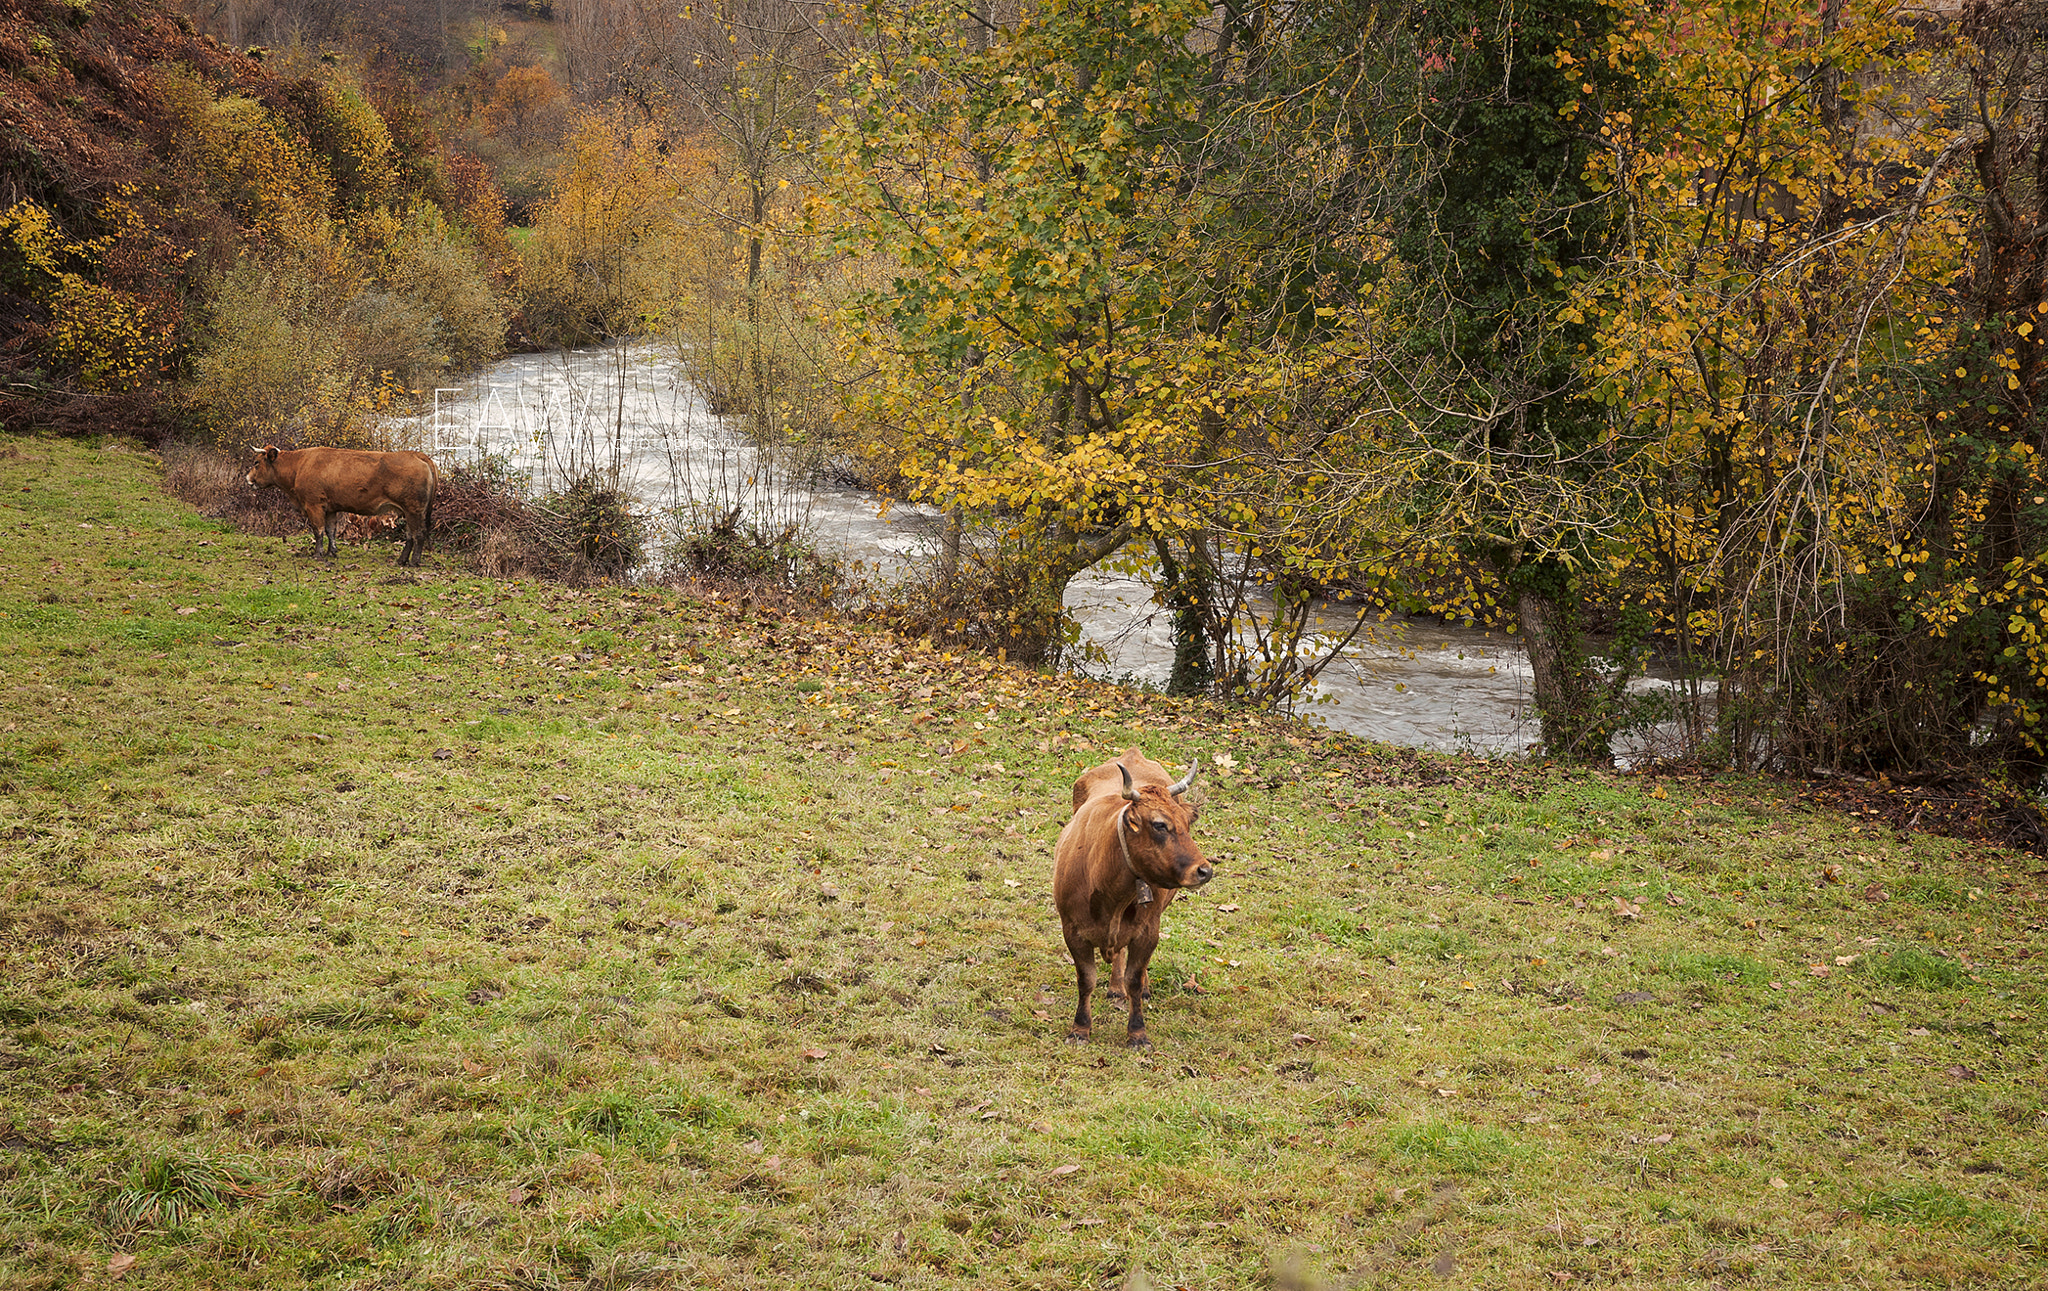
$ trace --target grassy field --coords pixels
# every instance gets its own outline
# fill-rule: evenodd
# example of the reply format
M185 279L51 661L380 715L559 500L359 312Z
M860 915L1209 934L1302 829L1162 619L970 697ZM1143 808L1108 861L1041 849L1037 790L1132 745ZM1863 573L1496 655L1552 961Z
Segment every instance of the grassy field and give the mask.
M815 621L628 589L489 583L438 555L415 577L384 543L312 561L309 541L240 537L162 494L155 460L131 446L0 437L0 1287L458 1287L2041 1286L2048 1273L2041 1035L2041 861L1809 810L1770 782L1665 782L1364 747L1302 727L1035 674ZM1135 742L1170 764L1213 757L1196 790L1216 882L1174 904L1156 965L1150 1053L1121 1047L1122 1018L1099 1002L1094 1042L1065 1042L1073 986L1050 901L1050 854L1075 772Z

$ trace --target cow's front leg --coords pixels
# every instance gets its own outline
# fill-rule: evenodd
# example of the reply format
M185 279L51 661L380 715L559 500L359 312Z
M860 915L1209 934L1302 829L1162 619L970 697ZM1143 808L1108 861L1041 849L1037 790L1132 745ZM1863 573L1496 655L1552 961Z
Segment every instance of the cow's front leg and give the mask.
M328 513L325 525L326 549L326 555L330 558L338 558L337 532L344 515L338 511Z
M1130 1048L1149 1048L1151 1043L1146 1028L1145 1001L1149 994L1149 960L1156 946L1155 938L1150 940L1134 940L1130 946L1125 964L1127 991L1130 1003L1127 1043Z
M324 537L324 516L317 508L301 506L302 518L307 524L314 540L313 554L317 556L321 554Z
M1096 982L1095 948L1070 933L1064 936L1075 966L1077 989L1077 1009L1068 1034L1069 1041L1084 1042L1090 1038L1092 1027L1090 1001Z

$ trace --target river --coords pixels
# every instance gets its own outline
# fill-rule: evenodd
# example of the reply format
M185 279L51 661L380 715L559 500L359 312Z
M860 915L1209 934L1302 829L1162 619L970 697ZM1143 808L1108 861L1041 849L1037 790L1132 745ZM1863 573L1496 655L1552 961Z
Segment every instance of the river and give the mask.
M790 479L709 408L667 346L636 345L506 358L461 384L436 391L434 412L417 427L445 464L482 452L505 456L544 490L593 468L614 469L643 509L654 512L680 503L722 513L736 505L774 526L804 523L820 547L880 567L900 565L936 540L940 516L928 507L892 503L861 490ZM1494 754L1526 752L1539 732L1529 706L1530 672L1526 654L1512 635L1424 620L1378 622L1325 670L1298 709L1306 717L1367 738L1424 748ZM1169 617L1138 578L1091 572L1073 580L1065 599L1091 648L1079 668L1101 678L1163 683L1173 659Z

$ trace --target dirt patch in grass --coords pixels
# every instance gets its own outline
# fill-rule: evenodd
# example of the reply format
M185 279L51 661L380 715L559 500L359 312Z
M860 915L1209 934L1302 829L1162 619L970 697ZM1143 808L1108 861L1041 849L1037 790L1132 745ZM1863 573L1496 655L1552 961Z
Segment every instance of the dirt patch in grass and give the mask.
M2033 1286L2042 1282L2041 884L2031 857L1822 810L1765 781L1669 782L1371 748L1303 726L1037 674L788 612L644 590L482 579L443 554L399 578L383 549L345 545L337 562L303 560L167 499L142 454L25 438L0 455L0 644L9 663L0 714L0 1284L66 1286L110 1278L159 1287L628 1285L985 1287L1339 1285ZM1063 1039L1073 989L1050 899L1050 854L1075 773L1133 742L1176 764L1203 753L1201 837L1219 878L1174 904L1155 965L1151 1052Z

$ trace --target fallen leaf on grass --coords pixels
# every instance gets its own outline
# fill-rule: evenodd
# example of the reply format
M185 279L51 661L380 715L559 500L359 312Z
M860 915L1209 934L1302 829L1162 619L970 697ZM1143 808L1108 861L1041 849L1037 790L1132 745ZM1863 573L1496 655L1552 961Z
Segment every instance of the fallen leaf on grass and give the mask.
M829 1055L826 1050L813 1048L802 1051L802 1055L805 1059L814 1061L826 1059Z
M1945 1074L1954 1079L1967 1082L1979 1079L1979 1074L1969 1067L1959 1064L1946 1069Z
M1081 1166L1075 1163L1068 1163L1055 1168L1048 1172L1047 1177L1056 1177L1070 1175L1079 1171Z
M1618 896L1613 898L1614 908L1613 912L1617 917L1634 920L1641 916L1641 907L1639 903L1629 901L1624 898Z
M1215 907L1219 912L1228 913L1238 912L1241 908L1238 904L1222 904Z
M1808 971L1810 975L1821 977L1831 976L1834 970L1831 966L1820 964L1809 965Z
M1786 1189L1790 1186L1782 1177L1770 1177L1769 1184L1771 1188L1781 1190Z
M106 1271L113 1277L118 1279L131 1270L136 1263L138 1257L131 1253L122 1253L111 1256L106 1265Z
M506 1192L506 1202L516 1207L522 1206L533 1196L532 1192L522 1187L514 1186Z
M1920 1027L1914 1027L1906 1029L1906 1034L1921 1037L1928 1036L1932 1033L1928 1028Z

